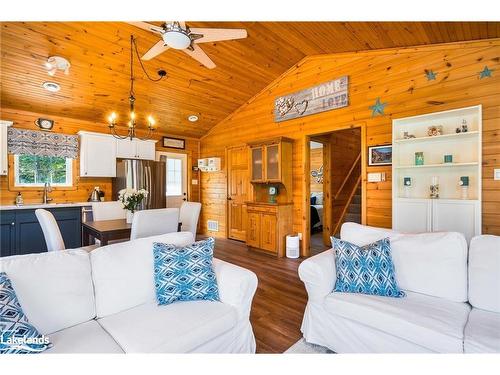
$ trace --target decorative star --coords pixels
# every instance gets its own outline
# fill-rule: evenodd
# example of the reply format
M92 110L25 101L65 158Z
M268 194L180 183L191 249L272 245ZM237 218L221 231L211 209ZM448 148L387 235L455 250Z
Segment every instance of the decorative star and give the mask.
M387 104L388 103L382 103L380 102L380 98L377 98L375 103L373 106L369 106L369 110L370 108L372 111L372 117L376 116L377 115L383 115L384 113L384 109Z
M435 73L431 70L425 70L425 73L428 81L435 80L437 75L437 73Z
M494 70L490 70L486 65L483 70L480 73L480 79L486 78L487 77L491 77L492 75L492 71Z

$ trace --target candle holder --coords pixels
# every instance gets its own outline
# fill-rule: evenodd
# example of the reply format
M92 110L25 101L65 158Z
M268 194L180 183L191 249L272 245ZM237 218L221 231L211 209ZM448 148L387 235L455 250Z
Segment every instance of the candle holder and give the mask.
M439 197L439 181L438 177L434 176L431 180L430 191L430 198L433 199L438 199Z

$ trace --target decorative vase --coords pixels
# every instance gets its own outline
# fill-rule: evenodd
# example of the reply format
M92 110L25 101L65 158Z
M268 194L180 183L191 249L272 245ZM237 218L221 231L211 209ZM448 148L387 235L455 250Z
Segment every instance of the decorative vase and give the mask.
M135 214L131 211L127 210L126 218L126 222L129 224L131 224L133 220L133 215Z

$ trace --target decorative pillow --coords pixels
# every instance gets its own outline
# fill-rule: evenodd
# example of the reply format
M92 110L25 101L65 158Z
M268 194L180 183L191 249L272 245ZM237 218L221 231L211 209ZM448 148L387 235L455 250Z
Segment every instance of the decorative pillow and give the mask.
M395 277L395 270L391 255L390 238L385 238L370 244L361 247L331 236L331 240L334 245L336 272L337 277L334 292L360 293L374 295L393 297L404 297L405 293L399 289Z
M29 323L27 318L23 312L9 278L4 272L0 272L0 354L28 354L41 352L52 346L47 337L40 334L34 326Z
M176 247L173 245L161 243L153 243L154 269L155 284L157 301L159 305L169 304L178 301L185 301L202 300L219 301L219 296L216 278L212 265L213 257L214 241L213 237L203 241L199 241L185 247Z
M316 203L316 201L317 197L315 196L311 196L310 199L310 203L311 205L315 205Z

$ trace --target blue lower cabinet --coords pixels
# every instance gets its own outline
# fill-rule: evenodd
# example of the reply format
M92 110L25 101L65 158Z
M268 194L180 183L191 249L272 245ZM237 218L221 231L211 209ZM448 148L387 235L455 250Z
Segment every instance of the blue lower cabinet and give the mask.
M35 210L27 209L17 209L19 210L0 211L1 222L1 256L46 252L47 250L45 239L40 225L35 214ZM66 249L81 247L81 207L66 207L64 208L52 208L48 210L54 215L64 240ZM10 231L8 231L8 224L10 219ZM10 239L3 239L8 234Z

